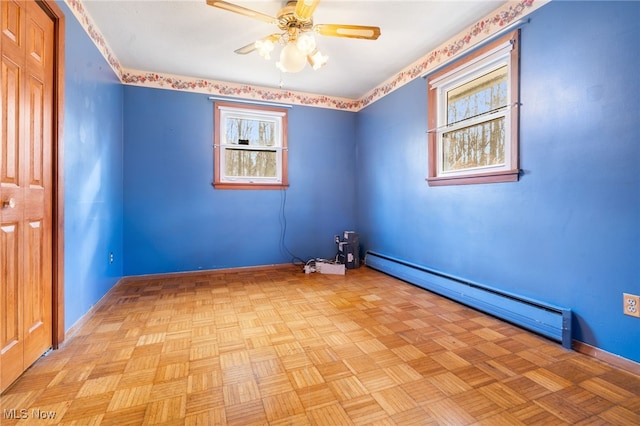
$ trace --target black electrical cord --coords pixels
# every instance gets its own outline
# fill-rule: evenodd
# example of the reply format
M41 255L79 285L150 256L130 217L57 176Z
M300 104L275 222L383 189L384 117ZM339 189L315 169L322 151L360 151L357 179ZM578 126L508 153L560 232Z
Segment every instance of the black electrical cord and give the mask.
M291 252L286 245L286 237L287 223L285 211L286 203L286 191L287 191L284 187L281 191L281 207L280 214L279 218L281 227L280 250L283 257L287 255L291 257L291 263L295 265L300 265L300 263L303 267L308 262L296 255Z

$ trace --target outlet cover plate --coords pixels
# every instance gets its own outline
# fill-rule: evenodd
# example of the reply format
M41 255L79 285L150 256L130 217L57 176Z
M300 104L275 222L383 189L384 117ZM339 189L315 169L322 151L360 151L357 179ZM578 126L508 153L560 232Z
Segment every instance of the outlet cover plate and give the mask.
M623 293L623 304L624 314L627 315L640 318L640 296L631 294Z

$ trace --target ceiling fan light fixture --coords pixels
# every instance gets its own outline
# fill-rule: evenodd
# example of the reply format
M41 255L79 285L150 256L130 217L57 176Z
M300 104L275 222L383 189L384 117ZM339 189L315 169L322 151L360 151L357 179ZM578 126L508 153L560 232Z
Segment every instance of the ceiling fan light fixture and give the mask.
M301 52L296 43L289 42L283 49L280 54L280 61L276 65L280 70L284 72L295 73L301 71L304 67L306 63L307 59L303 52Z
M316 48L316 42L314 37L312 33L301 33L298 37L296 41L296 46L304 55L308 55L312 53Z
M317 50L314 51L314 52L308 55L307 56L307 60L311 66L314 70L317 70L323 67L328 61L328 56L323 54Z
M303 70L307 61L315 71L324 66L328 60L328 56L321 54L316 48L316 41L314 35L372 40L376 40L381 34L379 27L373 26L334 24L314 24L313 14L321 0L287 0L285 6L280 9L275 17L238 5L221 0L205 0L208 5L277 25L281 32L272 34L257 41L236 50L235 53L244 55L257 50L262 57L269 60L276 43L284 46L280 53L280 60L275 64L282 72L295 73Z
M260 39L255 42L255 47L258 51L258 53L265 59L269 61L271 57L270 54L274 49L274 44L271 40L267 39L266 40Z

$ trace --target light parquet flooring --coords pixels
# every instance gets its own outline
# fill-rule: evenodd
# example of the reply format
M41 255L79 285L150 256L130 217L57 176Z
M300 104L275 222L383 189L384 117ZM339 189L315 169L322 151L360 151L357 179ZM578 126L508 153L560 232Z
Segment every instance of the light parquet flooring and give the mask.
M640 378L469 308L364 267L348 271L345 276L305 274L293 266L124 280L111 290L88 319L61 348L42 358L0 397L0 424L129 425L152 424L183 425L574 425L640 425Z

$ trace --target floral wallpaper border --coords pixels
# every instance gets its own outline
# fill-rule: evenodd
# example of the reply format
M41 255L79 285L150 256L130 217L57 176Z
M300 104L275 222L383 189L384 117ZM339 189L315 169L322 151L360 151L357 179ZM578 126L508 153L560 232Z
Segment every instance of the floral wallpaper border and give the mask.
M111 50L102 34L84 8L83 2L80 0L64 0L82 27L107 61L120 80L122 81L123 70L121 64Z
M238 84L220 81L125 69L121 65L97 27L86 11L81 0L64 0L112 68L123 84L142 86L210 94L216 96L328 108L352 111L358 111L413 80L422 76L472 47L525 17L551 0L524 0L510 1L487 16L401 71L393 77L384 82L359 99L349 99L257 86Z
M123 83L127 84L185 91L190 91L225 97L238 98L271 102L323 107L336 109L353 110L358 109L359 101L343 98L326 96L302 92L248 85L204 79L197 79L166 74L126 70L121 79Z

